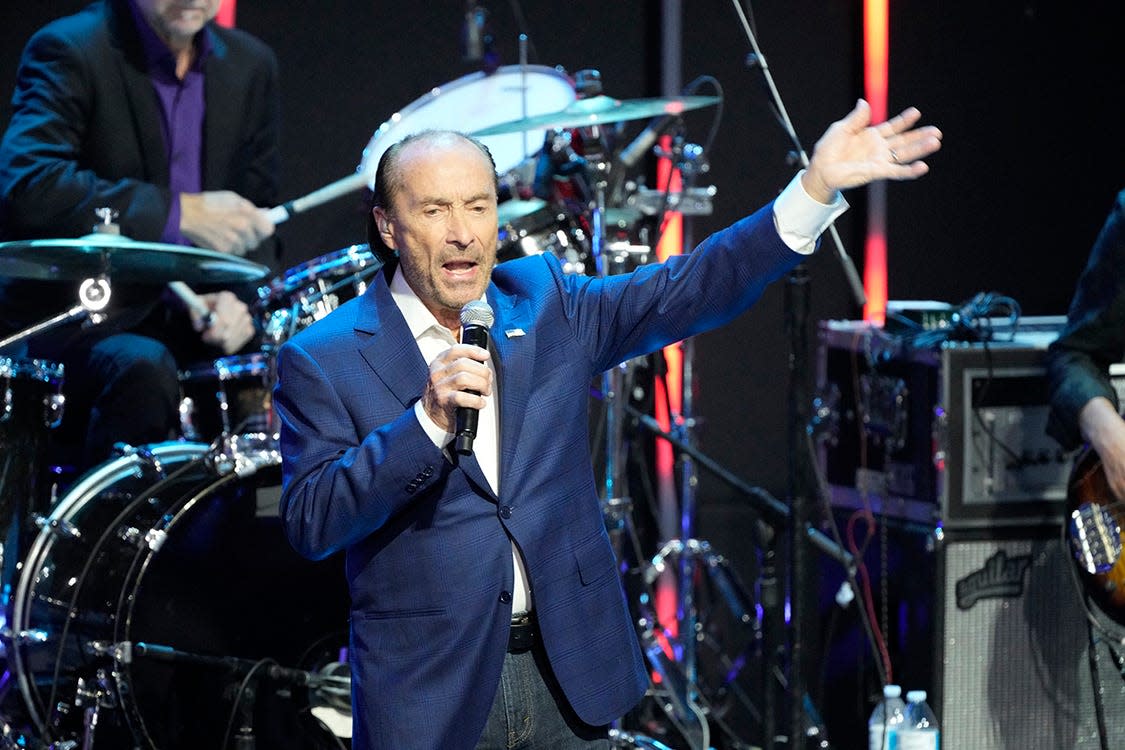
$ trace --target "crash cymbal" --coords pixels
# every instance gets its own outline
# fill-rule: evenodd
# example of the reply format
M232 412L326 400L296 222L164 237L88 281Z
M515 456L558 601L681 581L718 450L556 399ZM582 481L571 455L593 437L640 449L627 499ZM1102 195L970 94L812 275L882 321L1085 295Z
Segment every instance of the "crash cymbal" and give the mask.
M622 100L604 96L597 96L574 101L562 110L511 121L484 128L471 133L474 137L479 137L540 129L555 129L585 127L664 115L675 116L687 111L709 106L720 102L719 97L699 96Z
M96 233L79 238L20 240L0 243L0 275L26 279L55 281L78 280L105 274L113 281L161 283L178 280L191 284L251 282L259 280L270 274L267 267L239 257L201 248L133 240L123 236L105 233Z

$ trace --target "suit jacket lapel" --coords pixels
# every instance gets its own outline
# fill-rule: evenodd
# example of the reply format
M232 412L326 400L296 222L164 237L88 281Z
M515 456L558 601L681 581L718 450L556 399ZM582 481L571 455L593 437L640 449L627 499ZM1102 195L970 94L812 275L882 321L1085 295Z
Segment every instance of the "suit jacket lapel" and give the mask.
M163 134L160 128L142 127L142 123L162 122L163 118L152 83L148 77L144 55L130 20L122 15L129 12L126 7L123 12L118 10L112 11L110 26L119 52L116 61L126 93L130 115L148 181L158 184L167 185L169 181L168 162Z
M411 407L419 397L430 371L414 342L408 326L395 303L385 282L380 276L362 298L355 326L356 330L371 335L370 339L361 345L359 353L378 377L402 404L403 408ZM474 456L456 456L457 464L475 486L493 500L497 499Z
M503 293L491 286L488 295L497 317L490 335L496 357L499 393L500 441L499 468L502 486L509 486L510 478L508 474L514 464L525 419L531 387L532 360L535 349L536 331L532 324L530 302Z
M244 85L240 79L243 73L237 66L219 64L230 53L221 39L207 27L203 32L210 35L211 53L204 63L205 84L204 143L203 183L204 189L218 189L229 183L229 177L226 173L236 146L233 140L239 129L230 127L231 119L245 113L232 112L232 103L242 101L238 94Z
M361 346L359 352L377 376L399 400L404 408L411 405L420 395L428 374L428 368L413 340L405 320L396 306L387 286L380 277L376 279L369 290L362 298L355 325L357 331L371 335Z

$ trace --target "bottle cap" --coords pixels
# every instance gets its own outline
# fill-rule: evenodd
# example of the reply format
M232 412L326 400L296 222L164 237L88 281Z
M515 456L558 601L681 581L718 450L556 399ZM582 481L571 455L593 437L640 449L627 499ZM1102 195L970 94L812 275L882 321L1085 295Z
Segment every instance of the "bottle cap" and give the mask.
M900 685L888 684L883 687L883 694L885 698L896 698L901 697L902 691Z
M913 690L908 692L906 697L908 702L917 703L925 702L927 698L927 692L923 690Z

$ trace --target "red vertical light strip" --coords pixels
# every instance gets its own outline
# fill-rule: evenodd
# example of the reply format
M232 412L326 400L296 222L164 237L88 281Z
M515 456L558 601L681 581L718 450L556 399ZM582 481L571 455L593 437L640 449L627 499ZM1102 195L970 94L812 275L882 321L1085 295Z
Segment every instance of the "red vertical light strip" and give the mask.
M865 244L864 285L867 300L864 310L864 320L880 325L884 323L888 296L887 273L886 208L885 183L878 182L868 188L868 218ZM889 0L864 0L864 76L865 96L872 109L872 123L886 121L888 108Z
M231 28L235 26L235 20L236 0L221 0L219 10L215 21L221 26Z
M670 432L673 414L682 414L682 352L678 343L663 348L667 373L663 382L656 381L654 417L663 430ZM679 523L679 515L675 477L675 457L672 447L667 441L658 440L655 447L656 478L662 530L667 537L667 529ZM676 636L678 629L678 593L674 576L667 574L658 579L655 595L655 606L658 619L670 635ZM668 211L665 216L659 242L656 249L657 258L661 261L683 252L683 232L682 215L678 212ZM670 193L679 193L682 189L681 175L674 169L670 159L660 158L657 164L656 185L666 187ZM661 140L661 148L670 153L672 146L671 137L665 135Z

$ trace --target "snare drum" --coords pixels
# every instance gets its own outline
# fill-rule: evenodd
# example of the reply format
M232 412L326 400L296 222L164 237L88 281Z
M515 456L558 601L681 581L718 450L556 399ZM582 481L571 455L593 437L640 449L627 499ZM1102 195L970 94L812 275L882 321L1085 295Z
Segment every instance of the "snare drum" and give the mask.
M379 126L363 153L360 171L369 176L368 186L372 188L379 160L386 149L407 135L430 129L453 130L468 133L514 120L563 110L577 98L574 86L568 77L554 68L534 65L522 66L501 66L491 75L477 72L435 88L403 109ZM491 152L498 172L502 174L515 168L541 148L548 129L540 129L516 133L488 136L479 139Z
M275 380L274 360L271 355L256 352L248 355L238 355L220 358L208 363L192 366L180 373L181 387L184 393L180 406L180 422L182 435L186 440L211 442L220 437L247 435L264 435L276 440L279 428L272 406L272 391Z

